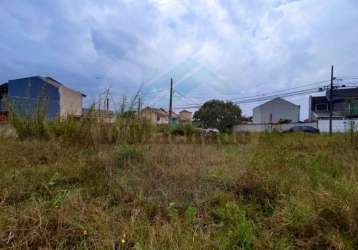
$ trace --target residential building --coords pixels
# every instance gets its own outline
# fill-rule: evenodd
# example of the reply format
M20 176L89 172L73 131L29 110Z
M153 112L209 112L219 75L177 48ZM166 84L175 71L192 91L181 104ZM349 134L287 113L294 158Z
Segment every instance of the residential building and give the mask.
M183 110L179 112L179 118L180 122L191 122L192 120L192 112L191 112L187 110Z
M177 115L177 113L173 111L172 113L171 122L173 124L178 124L180 121L180 117L178 113Z
M147 107L143 109L142 108L140 115L141 118L148 120L154 124L169 124L169 112L162 108L157 108ZM172 124L176 124L178 123L180 119L180 115L174 112L172 112L172 116L171 120Z
M80 92L76 91L65 86L61 83L50 77L38 76L24 78L12 80L10 80L6 83L0 85L0 115L4 120L8 115L10 105L17 112L23 115L32 115L40 106L44 111L47 118L64 117L69 116L80 117L82 113L83 98L86 96Z
M142 109L140 113L140 117L149 121L155 124L168 124L168 112L161 108L157 108L147 107L143 109Z
M358 118L358 88L346 88L342 89L337 89L333 90L333 119L354 118ZM330 115L330 93L327 89L325 96L310 96L309 101L309 120L313 121L321 119L328 119Z
M281 98L276 98L254 108L253 111L253 124L266 124L279 123L284 121L294 123L299 122L300 106L292 103L288 101Z

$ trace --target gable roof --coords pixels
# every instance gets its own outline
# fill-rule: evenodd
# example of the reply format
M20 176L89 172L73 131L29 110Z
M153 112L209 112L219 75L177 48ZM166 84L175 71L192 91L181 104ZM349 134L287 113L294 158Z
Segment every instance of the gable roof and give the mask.
M187 110L183 110L178 113L192 113L192 112Z
M276 102L280 101L281 102L287 103L286 104L294 106L299 107L299 105L297 105L286 100L280 97L277 97L260 105L254 108L255 109L260 108L270 103Z
M37 75L38 76L33 76L21 78L15 79L13 80L19 80L23 79L36 78L40 79L45 82L57 88L65 88L73 92L79 93L80 94L84 97L86 97L87 96L79 91L72 89L68 87L67 87L58 81L51 77L47 76L43 76Z
M149 106L148 106L143 109L142 108L142 112L146 112L147 111L155 113L159 116L163 117L167 117L169 116L169 112L162 108L153 108ZM172 111L172 117L174 118L178 117L178 114L176 112Z
M168 112L161 108L153 108L148 106L146 107L143 109L142 108L142 112L144 112L149 111L157 114L161 116L167 116L168 114Z
M84 97L86 97L86 95L78 91L65 86L63 84L51 77L45 76L35 76L50 84L58 88L63 87L71 91L76 92L80 94Z

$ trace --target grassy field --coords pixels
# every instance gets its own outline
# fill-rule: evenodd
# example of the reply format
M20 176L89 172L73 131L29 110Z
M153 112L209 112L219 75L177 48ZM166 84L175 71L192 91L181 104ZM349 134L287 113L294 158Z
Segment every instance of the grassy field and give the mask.
M358 148L344 135L324 136L293 134L270 134L252 135L242 134L233 139L207 141L199 140L189 140L181 135L167 140L156 140L143 143L128 142L104 143L78 143L53 137L40 138L0 138L0 249L7 249L324 249L358 249Z

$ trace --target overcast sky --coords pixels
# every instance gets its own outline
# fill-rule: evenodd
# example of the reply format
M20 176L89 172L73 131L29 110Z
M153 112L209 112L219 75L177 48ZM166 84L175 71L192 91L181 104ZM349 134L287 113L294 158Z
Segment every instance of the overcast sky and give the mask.
M69 86L86 93L90 101L101 91L109 86L116 100L123 95L132 96L142 83L145 105L167 105L170 77L174 78L176 90L188 98L175 97L175 104L198 103L210 98L229 99L237 97L263 93L329 79L330 65L334 64L338 76L358 76L358 0L175 0L26 0L0 0L0 82L32 75L49 75ZM301 106L301 118L306 118L308 96L288 98ZM249 115L254 104L241 106L245 113Z

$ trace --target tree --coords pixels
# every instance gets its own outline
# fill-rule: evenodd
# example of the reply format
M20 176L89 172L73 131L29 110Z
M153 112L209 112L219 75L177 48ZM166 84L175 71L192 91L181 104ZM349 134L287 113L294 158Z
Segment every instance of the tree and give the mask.
M201 106L199 110L195 112L193 118L194 122L198 123L201 127L208 128L216 128L220 130L220 131L224 131L229 128L239 123L241 116L241 110L239 106L231 102L226 102L218 100L212 100L205 103Z

